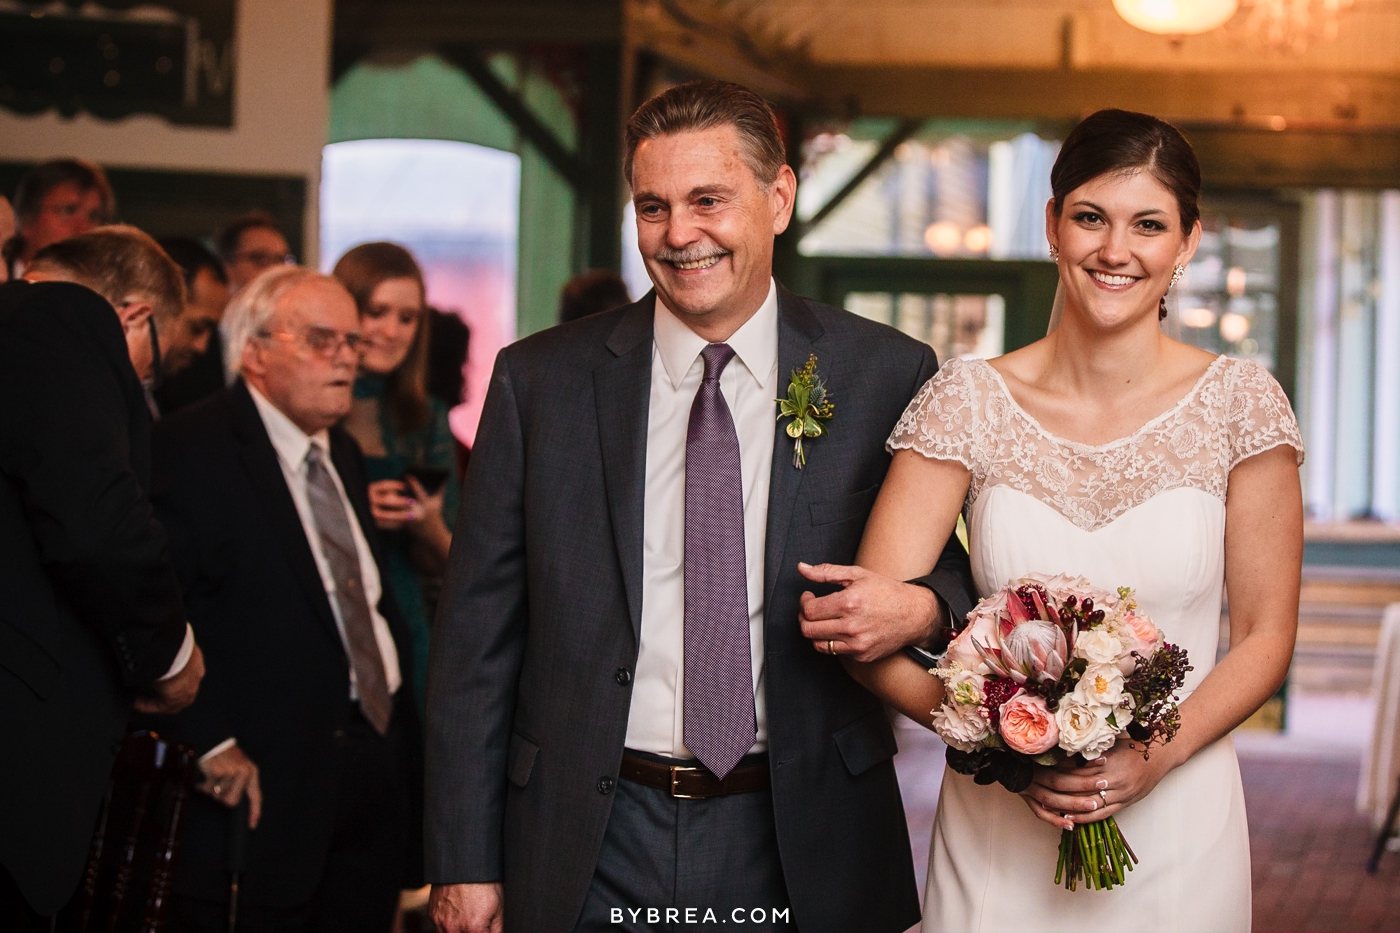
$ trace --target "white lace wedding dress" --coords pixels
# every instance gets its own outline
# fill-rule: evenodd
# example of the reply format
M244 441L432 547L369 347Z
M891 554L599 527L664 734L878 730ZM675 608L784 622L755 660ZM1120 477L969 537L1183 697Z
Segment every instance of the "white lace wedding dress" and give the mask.
M974 578L983 596L1030 571L1083 575L1102 588L1134 587L1140 604L1171 641L1187 649L1192 665L1183 698L1205 678L1216 658L1224 569L1225 503L1230 472L1240 461L1282 444L1293 447L1301 464L1304 448L1289 402L1273 377L1260 364L1220 356L1177 404L1128 437L1093 447L1053 436L1021 409L994 368L985 361L949 360L911 403L889 440L889 447L962 463L973 473L965 508ZM923 931L1237 931L1251 928L1250 852L1240 773L1228 736L1169 774L1149 796L1120 812L1117 822L1141 861L1122 887L1109 891L1067 891L1053 882L1060 832L1034 817L1021 799L997 785L977 787L971 777L945 770L932 841Z

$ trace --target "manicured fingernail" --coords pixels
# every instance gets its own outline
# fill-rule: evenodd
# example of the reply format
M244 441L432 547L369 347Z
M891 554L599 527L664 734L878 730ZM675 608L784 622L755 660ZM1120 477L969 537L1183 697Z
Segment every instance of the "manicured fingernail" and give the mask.
M1101 779L1095 783L1098 789L1108 789L1108 784L1107 780Z
M1090 800L1091 810L1097 810L1099 806L1099 802L1096 800Z

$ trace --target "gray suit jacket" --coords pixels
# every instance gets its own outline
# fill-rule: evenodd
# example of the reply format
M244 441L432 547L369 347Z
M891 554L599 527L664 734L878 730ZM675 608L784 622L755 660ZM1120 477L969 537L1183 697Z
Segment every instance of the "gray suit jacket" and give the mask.
M505 349L498 357L464 491L433 640L428 679L426 854L428 880L439 883L504 880L507 929L540 933L572 929L581 909L605 830L624 746L640 629L643 558L643 510L654 296L632 305L537 334ZM811 444L806 469L793 469L790 442L775 419L765 567L766 700L776 826L795 924L804 931L902 931L919 919L909 841L892 760L897 748L882 704L803 639L798 620L800 592L813 588L796 571L798 561L850 563L890 460L883 443L907 403L938 366L930 349L892 329L779 290L779 385L814 352L837 405L830 435ZM952 537L932 583L959 618L973 601L966 554Z

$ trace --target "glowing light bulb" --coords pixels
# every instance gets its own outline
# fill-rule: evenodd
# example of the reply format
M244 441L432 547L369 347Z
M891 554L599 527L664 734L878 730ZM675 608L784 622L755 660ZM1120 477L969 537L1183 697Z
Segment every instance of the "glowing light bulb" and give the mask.
M1180 310L1180 319L1182 324L1187 327L1201 329L1210 327L1215 323L1216 317L1215 312L1208 307L1198 306Z
M943 256L950 255L958 251L963 242L963 231L955 224L948 221L940 221L932 224L925 230L924 239L926 244L930 250L937 255Z
M973 227L967 231L963 238L963 244L971 253L985 253L990 247L993 241L993 233L990 227L984 224Z
M1234 15L1238 8L1238 0L1113 0L1114 8L1124 20L1135 27L1154 34L1177 36L1205 33L1220 27Z
M1250 319L1244 315L1232 312L1227 312L1221 316L1219 327L1221 336L1226 342L1237 343L1242 340L1248 335L1250 328Z

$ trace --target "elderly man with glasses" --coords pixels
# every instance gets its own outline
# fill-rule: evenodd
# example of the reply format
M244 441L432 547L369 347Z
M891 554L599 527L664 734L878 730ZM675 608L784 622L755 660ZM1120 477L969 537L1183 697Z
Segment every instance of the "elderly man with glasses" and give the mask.
M352 297L335 280L300 267L283 265L256 278L233 300L223 323L227 367L240 375L228 389L165 418L155 436L153 502L170 535L192 625L206 652L210 672L202 697L164 731L201 752L206 792L191 807L175 881L174 930L225 930L225 846L243 798L249 800L250 850L240 894L240 913L249 929L389 932L400 892L418 859L413 801L419 764L419 730L411 686L410 638L387 587L359 449L336 424L350 409L359 340L359 317Z

